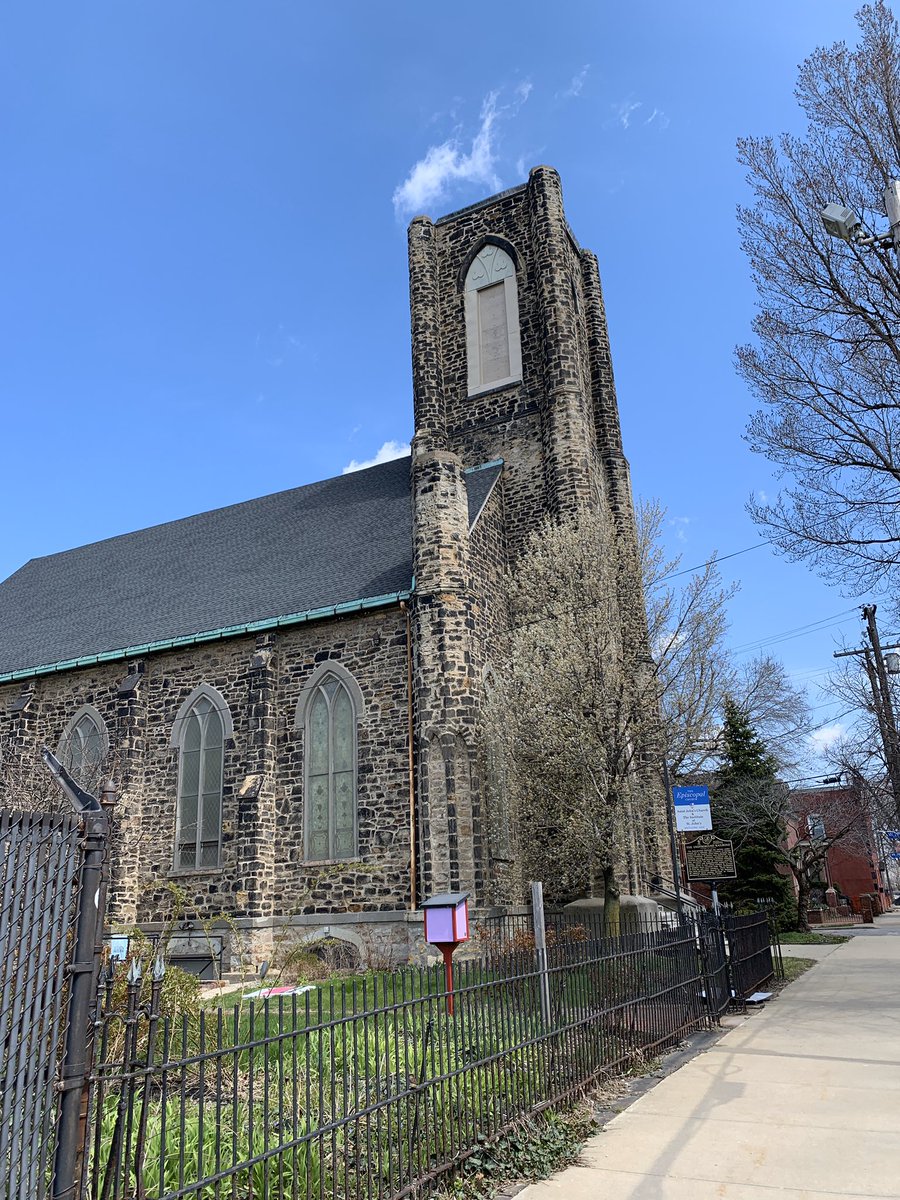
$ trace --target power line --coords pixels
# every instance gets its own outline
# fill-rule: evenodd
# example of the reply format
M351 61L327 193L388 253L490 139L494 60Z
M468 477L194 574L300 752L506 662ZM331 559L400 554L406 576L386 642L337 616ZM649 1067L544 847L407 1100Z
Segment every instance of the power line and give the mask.
M707 567L747 553L751 551L772 544L768 541L764 541L748 547L722 556L714 556L705 562L693 567L670 573L655 581L653 587L667 580L694 573Z
M733 654L746 653L798 637L825 630L846 623L849 618L856 610L850 609L807 624L774 634L767 635L755 641L730 648Z

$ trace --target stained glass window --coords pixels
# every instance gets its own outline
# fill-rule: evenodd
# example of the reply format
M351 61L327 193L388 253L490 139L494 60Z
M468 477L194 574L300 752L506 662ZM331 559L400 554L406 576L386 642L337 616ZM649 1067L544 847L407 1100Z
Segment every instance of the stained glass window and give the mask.
M357 853L356 753L356 714L352 698L344 684L334 675L328 674L316 687L306 709L306 761L307 765L306 812L306 858L313 860L354 858Z
M181 730L176 845L176 867L188 870L218 867L220 856L224 738L224 729L221 716L209 698L201 694L184 719Z
M101 718L90 712L85 712L67 729L60 746L60 759L75 781L86 791L94 795L99 793L102 769L108 745Z

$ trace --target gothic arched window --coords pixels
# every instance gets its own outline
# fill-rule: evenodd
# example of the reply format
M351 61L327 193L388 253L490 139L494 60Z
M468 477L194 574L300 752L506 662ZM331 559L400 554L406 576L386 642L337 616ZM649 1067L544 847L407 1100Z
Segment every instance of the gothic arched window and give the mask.
M105 723L99 712L91 706L85 705L75 713L63 733L59 747L59 759L75 781L87 792L98 795L103 763L109 751L109 741Z
M175 868L181 870L201 870L219 867L220 861L222 818L223 774L225 739L232 734L230 715L224 701L214 689L204 685L191 694L179 712L173 731L172 742L179 749L178 795L177 800Z
M521 379L522 370L515 263L509 253L497 244L489 243L481 249L468 268L464 288L469 394Z
M357 725L361 710L361 693L351 675L337 664L325 664L315 674L305 689L298 706L297 726L304 729L305 770L304 809L305 856L307 860L351 859L357 856Z

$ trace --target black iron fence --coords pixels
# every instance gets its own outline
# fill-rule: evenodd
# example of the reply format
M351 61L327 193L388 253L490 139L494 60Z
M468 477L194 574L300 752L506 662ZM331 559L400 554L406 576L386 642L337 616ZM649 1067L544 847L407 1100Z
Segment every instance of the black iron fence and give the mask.
M733 992L738 1000L743 1001L760 989L775 974L775 964L773 958L772 933L768 915L764 912L746 914L727 914L722 917L727 941Z
M103 807L67 782L67 791L83 809L76 818L51 818L0 811L0 1198L12 1200L193 1200L227 1197L231 1200L392 1200L430 1194L485 1142L524 1117L565 1101L603 1076L642 1062L720 1016L731 1000L739 1002L773 973L767 915L693 914L684 921L626 922L617 937L606 937L596 913L548 913L546 952L536 951L527 909L496 921L482 958L459 963L452 1013L440 968L361 976L260 1002L179 1012L162 957L141 967L136 959L98 979L105 891L104 864L111 790Z
M481 956L488 957L533 950L535 946L533 918L530 907L524 907L510 911L490 913L479 916L474 925L473 949ZM583 908L555 908L547 906L544 911L546 941L549 950L560 947L597 944L609 937L609 931L605 928L603 909ZM642 915L626 910L619 918L619 931L624 934L645 932L652 933L665 927L665 920L659 916ZM678 924L674 912L671 916L671 926Z
M460 962L451 1017L441 969L407 970L318 987L304 994L175 1016L165 1015L162 966L147 980L133 968L128 979L106 978L97 1026L97 1053L90 1097L92 1134L84 1194L94 1200L130 1197L173 1200L177 1197L282 1198L350 1197L379 1200L426 1195L483 1143L524 1116L565 1100L601 1076L653 1056L705 1024L703 976L693 925L631 934L599 943L562 946L550 952L547 970L537 970L533 953L510 953L504 960Z

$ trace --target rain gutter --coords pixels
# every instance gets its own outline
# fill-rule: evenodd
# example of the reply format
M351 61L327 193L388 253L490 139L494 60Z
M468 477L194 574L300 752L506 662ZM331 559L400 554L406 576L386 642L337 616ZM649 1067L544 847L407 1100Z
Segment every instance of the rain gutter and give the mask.
M320 620L393 605L410 599L413 592L409 589L272 618L127 647L50 664L0 673L0 684L38 676L57 673L82 667L140 657L144 655L243 636L247 634L294 626Z

